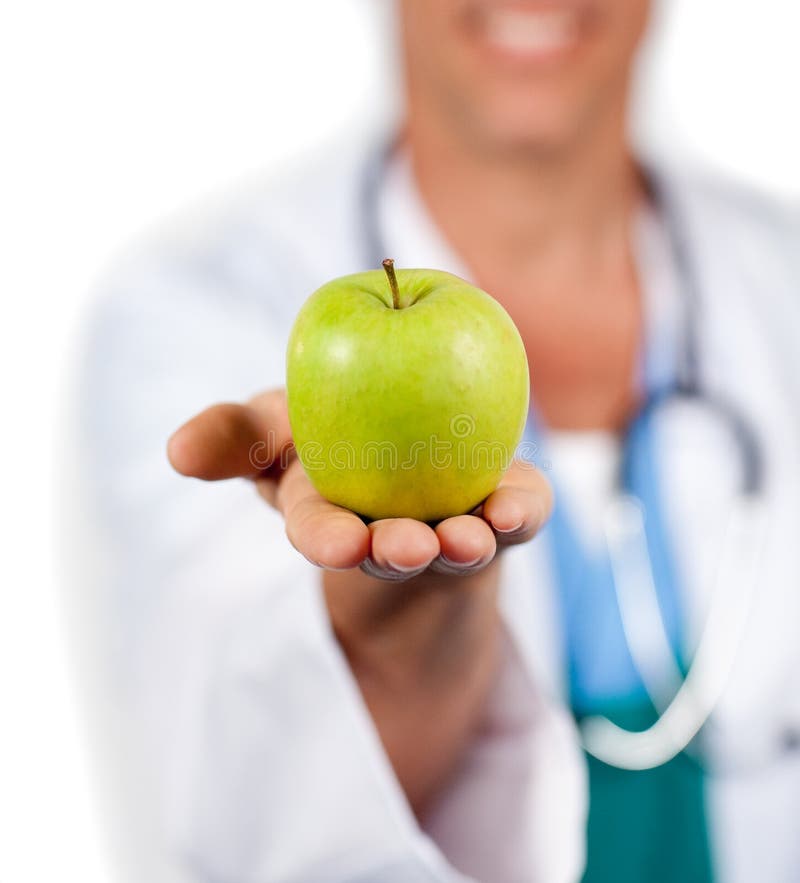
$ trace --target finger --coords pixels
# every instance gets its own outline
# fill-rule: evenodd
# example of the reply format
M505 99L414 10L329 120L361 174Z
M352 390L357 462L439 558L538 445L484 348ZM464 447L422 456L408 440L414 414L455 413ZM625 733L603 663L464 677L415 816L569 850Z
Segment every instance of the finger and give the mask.
M371 537L371 555L362 566L363 571L382 579L400 580L409 579L424 571L439 554L440 548L438 539L433 529L425 523L408 518L398 518L379 520L370 524L369 529Z
M471 515L463 515L445 519L436 526L436 532L442 552L431 567L439 573L472 573L482 569L490 563L496 553L496 541L492 529L483 518Z
M542 474L531 465L516 460L495 491L488 497L482 507L482 516L491 526L495 533L499 544L510 545L530 540L546 522L552 510L553 496L551 487Z
M208 480L258 476L285 454L292 443L284 390L274 390L259 395L244 405L226 403L213 406L200 413L177 430L169 440L167 450L170 463L180 474Z
M310 561L318 566L333 570L343 570L358 567L368 555L370 550L370 533L366 524L354 513L331 503L318 494L305 474L299 461L295 460L288 468L277 489L276 506L284 515L287 535L293 546Z

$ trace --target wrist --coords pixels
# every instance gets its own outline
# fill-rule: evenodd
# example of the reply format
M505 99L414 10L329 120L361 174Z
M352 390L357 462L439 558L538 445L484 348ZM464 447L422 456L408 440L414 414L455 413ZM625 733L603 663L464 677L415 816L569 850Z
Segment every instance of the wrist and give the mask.
M479 574L465 577L447 577L429 573L402 584L381 582L360 572L326 572L322 580L334 631L346 657L395 773L411 804L419 815L447 781L485 716L488 697L495 681L501 658L501 629L497 601L499 574L496 562Z
M499 617L497 603L499 584L499 564L494 562L482 572L466 576L446 576L429 572L402 583L381 581L359 571L323 572L323 588L333 631L359 681L368 679L396 692L446 686L449 680L470 678L473 670L487 668L496 650Z

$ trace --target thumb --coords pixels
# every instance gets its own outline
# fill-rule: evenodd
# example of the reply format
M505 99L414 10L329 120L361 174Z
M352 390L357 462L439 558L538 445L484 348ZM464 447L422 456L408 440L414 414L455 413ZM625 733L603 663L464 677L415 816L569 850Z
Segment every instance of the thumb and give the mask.
M218 480L239 477L256 477L273 466L291 449L291 436L284 390L273 390L259 395L244 405L228 403L214 405L194 417L177 430L168 441L167 454L171 465L180 474L205 480Z

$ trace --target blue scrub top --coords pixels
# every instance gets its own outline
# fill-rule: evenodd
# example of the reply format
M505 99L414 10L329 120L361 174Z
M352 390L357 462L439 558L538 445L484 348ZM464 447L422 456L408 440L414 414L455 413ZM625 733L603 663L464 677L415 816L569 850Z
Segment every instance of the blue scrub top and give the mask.
M641 703L648 695L634 664L623 629L614 586L610 556L606 548L591 551L579 531L565 495L559 492L558 462L554 462L550 477L555 493L555 508L550 522L543 531L543 541L550 545L557 584L558 605L571 704L578 716L600 713L611 704ZM623 449L620 490L637 498L642 506L653 577L665 631L678 663L683 665L683 613L681 605L680 577L665 514L663 482L668 478L660 473L653 428L658 405L644 409L631 425L621 442ZM661 329L652 329L639 369L639 382L651 404L666 396L675 382L675 345ZM526 426L525 442L535 450L547 450L547 436L533 411Z

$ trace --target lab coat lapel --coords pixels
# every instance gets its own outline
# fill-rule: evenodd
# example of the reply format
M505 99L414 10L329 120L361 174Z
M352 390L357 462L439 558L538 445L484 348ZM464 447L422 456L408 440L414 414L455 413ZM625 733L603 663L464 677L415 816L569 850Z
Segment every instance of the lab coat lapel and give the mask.
M716 715L728 740L756 737L755 728L772 729L790 701L799 701L797 628L800 621L800 544L796 541L800 520L800 435L798 428L798 402L785 382L795 369L792 354L774 349L780 336L771 326L771 306L791 297L785 277L770 276L769 248L774 251L778 243L766 241L764 254L759 253L750 228L739 226L735 208L728 206L722 218L712 216L709 206L676 183L671 189L678 196L676 221L686 225L686 241L693 244L690 270L696 274L701 298L696 319L703 390L730 404L744 416L757 435L764 462L764 496L768 525L756 595L731 678ZM659 438L660 453L666 465L667 480L679 485L670 496L670 518L685 581L684 603L690 644L695 647L709 613L710 594L719 565L719 552L732 494L741 482L740 452L734 444L735 436L723 426L723 437L706 444L687 426L673 428L672 437ZM786 690L790 678L794 678L795 690ZM759 739L778 738L763 732Z

